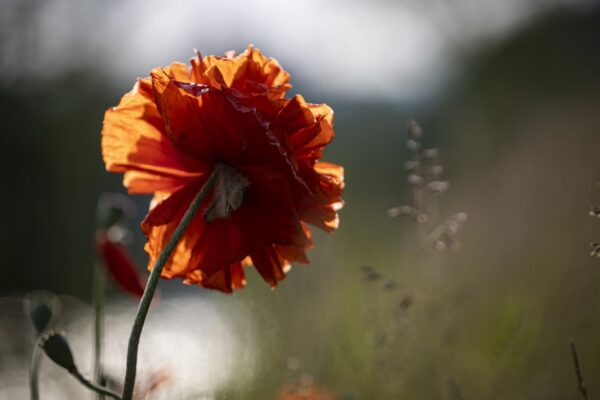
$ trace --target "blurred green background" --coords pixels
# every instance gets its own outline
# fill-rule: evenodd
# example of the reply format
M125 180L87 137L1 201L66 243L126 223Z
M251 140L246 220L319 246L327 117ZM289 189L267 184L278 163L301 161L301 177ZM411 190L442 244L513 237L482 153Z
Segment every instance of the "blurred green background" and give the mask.
M190 296L220 303L244 304L245 316L253 321L258 351L251 381L221 387L214 394L218 399L274 399L282 386L303 372L344 399L543 399L577 398L577 382L569 347L575 341L591 396L600 393L600 260L589 257L589 242L600 239L600 223L588 216L589 206L600 202L600 5L590 1L585 7L541 4L533 17L512 26L501 35L453 48L447 77L431 76L432 88L392 97L403 91L402 80L396 76L384 94L312 83L300 65L279 60L291 72L295 89L312 102L328 102L336 111L336 140L328 148L325 159L345 166L347 187L340 229L332 237L318 233L311 266L294 268L287 279L273 292L251 271L247 289L228 297L176 282L161 282L162 296ZM123 192L119 176L105 173L99 148L103 112L130 89L136 74L114 76L104 62L68 60L59 68L30 70L26 65L36 62L35 16L42 3L2 1L6 12L0 47L3 49L4 77L0 77L0 293L10 297L41 288L89 302L94 261L95 206L101 192ZM461 247L457 250L421 254L415 245L415 227L408 219L390 218L386 210L408 202L410 195L403 163L411 157L404 144L408 118L417 118L425 130L425 144L440 149L445 178L451 183L449 192L436 200L443 216L464 210L470 216L459 235ZM10 326L18 311L2 308L0 357L21 354L26 359L28 346L14 346L23 324ZM143 238L136 228L150 200L140 195L133 249L140 266L146 265ZM338 3L339 15L360 32L362 20L343 11L356 5ZM359 87L378 74L378 60L353 79ZM226 43L241 51L250 40ZM198 45L213 48L221 42L202 43L204 38L194 38ZM254 43L268 54L277 45ZM361 266L370 266L377 273L369 275ZM377 7L395 7L379 1ZM357 47L354 56L360 57L362 49ZM0 369L9 369L0 358Z

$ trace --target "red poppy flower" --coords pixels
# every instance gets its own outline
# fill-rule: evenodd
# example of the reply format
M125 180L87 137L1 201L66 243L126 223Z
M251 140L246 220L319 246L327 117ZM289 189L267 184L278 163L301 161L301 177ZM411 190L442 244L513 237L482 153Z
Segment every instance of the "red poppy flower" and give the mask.
M126 94L119 104L106 112L102 134L102 151L107 170L124 174L124 184L131 193L149 193L154 195L149 212L141 226L148 239L145 249L150 256L150 269L171 236L194 197L214 170L219 169L213 190L188 227L162 272L164 278L182 277L184 282L229 292L246 284L242 264L251 263L273 288L285 275L291 262L308 263L305 250L312 245L309 223L330 232L338 226L337 210L342 206L343 168L334 164L319 162L324 148L333 138L333 111L325 104L309 104L299 94L288 100L284 94L290 87L289 76L275 60L267 58L251 46L239 56L228 53L222 57L197 55L188 66L180 62L152 70L150 77L138 80L132 91Z
M138 273L137 268L126 248L120 243L112 241L104 231L98 231L95 238L95 243L98 254L110 276L120 288L140 299L144 292L144 286L142 283L142 279Z

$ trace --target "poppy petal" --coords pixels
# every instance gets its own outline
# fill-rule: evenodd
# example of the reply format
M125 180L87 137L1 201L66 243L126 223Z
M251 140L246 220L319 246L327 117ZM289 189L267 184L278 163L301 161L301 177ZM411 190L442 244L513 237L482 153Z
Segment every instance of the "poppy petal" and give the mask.
M279 281L285 278L285 272L290 269L290 264L278 254L276 250L271 246L268 246L261 249L251 252L250 255L253 264L264 280L273 288L276 286Z
M339 227L339 217L337 213L336 206L314 206L308 207L302 216L303 220L329 233L333 232L333 231Z
M124 172L137 171L145 173L146 179L151 175L158 179L164 177L174 179L187 179L194 176L202 169L202 165L197 161L178 152L163 134L164 128L160 115L154 102L149 80L139 80L131 91L122 98L118 106L106 111L102 133L102 153L107 170L114 172ZM147 192L148 188L136 187L135 180L130 177L125 184L126 188L132 185L132 192Z
M191 75L195 82L209 84L219 88L222 83L227 87L235 89L245 94L252 95L262 94L274 99L283 97L285 93L291 86L289 82L289 75L279 64L276 60L267 58L256 48L249 46L247 50L236 57L209 56L202 58L199 52L191 61L192 66ZM222 82L218 77L222 77Z
M152 73L153 85L158 106L170 138L178 149L205 163L214 164L219 156L230 164L237 164L245 145L243 133L247 128L247 122L239 119L246 117L232 109L231 105L225 100L223 94L213 89L182 85L173 80L160 69L155 69Z
M197 177L182 178L178 178L167 176L162 176L142 171L130 170L125 173L123 181L124 185L127 187L130 194L142 194L153 193L157 191L171 192ZM198 173L198 177L202 174Z
M154 203L151 209L142 222L141 226L144 233L148 234L151 227L167 224L173 221L177 213L180 212L182 204L190 204L206 180L206 176L201 180L197 180L189 184L180 187L176 190L162 197Z
M132 294L140 299L144 292L144 286L136 266L126 248L120 244L109 240L104 232L101 232L96 235L96 249L107 271L117 285L126 292Z
M192 251L203 234L205 224L202 216L203 210L202 205L196 215L191 221L184 234L175 247L171 255L167 261L161 275L162 277L166 278L181 277L185 279L192 255ZM189 201L185 201L179 204L175 210L168 210L167 214L171 214L172 218L168 223L153 226L149 224L145 225L146 235L148 240L144 248L149 256L148 270L152 270L160 254L172 236L180 221L189 206L193 197Z

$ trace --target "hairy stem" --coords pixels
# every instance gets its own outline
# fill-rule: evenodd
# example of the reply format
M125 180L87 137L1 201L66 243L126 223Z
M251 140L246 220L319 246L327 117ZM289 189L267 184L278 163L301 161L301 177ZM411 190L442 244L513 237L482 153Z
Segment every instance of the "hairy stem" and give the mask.
M103 358L102 352L104 336L104 311L106 288L106 277L98 260L94 264L93 285L93 301L95 317L94 321L93 358L93 381L98 384L101 384L103 372L102 368ZM96 400L103 400L104 396L101 394L96 394Z
M37 344L33 349L30 364L30 396L31 400L39 400L39 386L38 382L39 370L41 358L41 352Z
M193 218L200 206L211 190L214 184L215 178L215 173L213 172L195 197L169 241L159 256L149 276L144 293L138 307L128 344L126 371L123 393L123 400L130 400L132 399L136 375L137 357L140 338L144 323L163 268L187 227Z
M91 390L101 395L110 397L117 400L121 400L121 398L118 394L107 389L101 386L95 384L86 379L78 370L71 371L71 373L78 381Z

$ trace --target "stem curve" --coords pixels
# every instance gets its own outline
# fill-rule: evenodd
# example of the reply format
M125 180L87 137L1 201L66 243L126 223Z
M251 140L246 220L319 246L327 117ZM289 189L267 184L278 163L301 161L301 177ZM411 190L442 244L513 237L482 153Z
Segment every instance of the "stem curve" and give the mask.
M130 400L132 399L136 375L137 361L137 357L141 333L162 271L166 263L186 229L198 210L200 206L210 192L214 185L217 168L216 167L203 185L189 207L166 246L162 251L154 265L147 282L145 290L139 305L130 336L128 345L126 371L122 400Z

